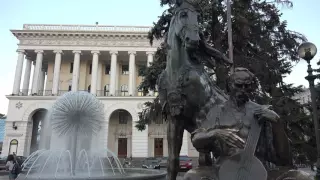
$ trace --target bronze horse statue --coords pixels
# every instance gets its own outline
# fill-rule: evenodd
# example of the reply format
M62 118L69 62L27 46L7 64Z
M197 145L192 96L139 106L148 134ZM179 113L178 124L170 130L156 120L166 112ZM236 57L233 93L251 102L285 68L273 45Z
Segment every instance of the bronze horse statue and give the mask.
M167 55L166 68L160 75L157 83L158 85L159 99L162 106L163 114L167 115L168 121L167 135L168 145L168 157L167 180L175 180L179 169L179 158L184 130L192 133L199 128L201 123L207 118L207 115L212 108L226 101L228 98L214 83L204 68L204 64L214 66L215 62L212 59L229 65L234 64L220 52L207 44L201 34L198 19L200 14L196 7L197 0L175 0L175 10L174 10L166 40L167 46ZM288 149L285 142L286 137L281 126L276 126L272 128L275 132L283 135L283 139L276 142L279 147L283 149ZM200 153L199 160L199 164L211 168L212 162L210 154ZM297 177L297 175L293 175L289 173L283 176L284 180L288 177ZM208 58L202 58L198 56L199 52ZM268 173L269 178L273 179L271 174ZM290 171L296 173L301 174L299 171ZM276 180L282 180L280 177ZM274 175L277 177L280 175Z
M161 74L158 80L159 99L163 110L167 115L168 121L167 135L168 143L168 175L167 179L171 180L175 180L179 169L179 158L184 130L187 130L190 134L198 128L197 124L206 118L207 114L212 107L227 100L227 96L215 85L204 68L203 64L195 54L200 51L213 58L228 64L233 63L220 52L209 46L201 36L198 19L200 14L195 7L194 2L190 2L186 0L176 0L175 9L170 25L166 41L167 45L167 57L166 68ZM211 162L210 154L200 154L200 157L206 157L204 161ZM210 64L214 64L209 57L204 63Z

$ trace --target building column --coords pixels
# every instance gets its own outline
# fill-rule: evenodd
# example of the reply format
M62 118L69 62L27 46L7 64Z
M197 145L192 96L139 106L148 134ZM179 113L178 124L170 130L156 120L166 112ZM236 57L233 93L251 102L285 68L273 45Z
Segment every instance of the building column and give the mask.
M182 145L180 152L180 155L184 156L185 155L189 156L188 155L188 133L185 129L183 135L183 137L182 142L183 140Z
M42 69L39 75L39 91L38 91L40 95L41 95L45 94L43 93L44 89L45 75L46 75L45 71L47 70L43 69Z
M151 65L152 62L153 64L153 59L155 52L149 51L151 52L146 52L147 58L147 67L150 67Z
M119 82L120 84L120 77L122 73L121 72L121 68L122 70L121 66L117 60L116 69L115 84L115 95L119 95L120 91L119 87L120 88Z
M102 87L102 83L101 85L102 81L102 70L103 64L99 63L98 65L98 69L97 82L97 91L98 89L97 94L98 96L102 96L103 95L102 90L103 90Z
M14 81L12 94L14 95L18 95L20 91L21 75L22 77L23 64L25 51L23 50L17 50L18 54L18 58L16 66Z
M58 95L59 88L60 76L61 61L61 57L63 52L62 50L57 50L53 51L55 54L54 72L53 76L52 93L54 95Z
M30 58L31 57L26 57L26 63L24 77L23 86L22 91L23 95L28 95L29 86L30 80L31 71L32 61Z
M74 55L73 71L72 84L72 90L73 92L78 91L79 84L80 70L80 59L81 51L73 51Z
M35 76L35 71L36 63L37 62L33 61L33 75L31 83L32 83L31 86L31 90L30 94L32 94L32 90L34 86L34 82L35 84L34 80Z
M150 51L152 52L146 52L147 56L147 67L150 67L151 63L153 63L153 60L154 52ZM154 96L154 90L149 89L148 92L149 90L149 94L147 95L151 96Z
M136 90L136 70L135 66L136 66L135 62L135 58L136 52L134 51L130 51L128 52L129 56L129 77L128 79L129 83L128 81L129 87L128 86L129 96L135 96Z
M97 82L98 70L98 66L99 62L98 60L100 52L98 51L91 51L91 52L93 55L92 66L91 83L91 93L95 95L96 95L97 89Z
M43 54L44 53L43 50L35 50L35 51L37 54L36 60L35 71L33 81L32 94L36 94L38 93L39 81L39 76L42 68Z
M167 136L165 135L163 139L163 156L168 157L168 145Z
M111 96L115 96L116 87L116 83L117 69L118 71L117 66L117 59L118 51L110 51L111 56L111 60L110 71L111 71L110 78L110 94Z

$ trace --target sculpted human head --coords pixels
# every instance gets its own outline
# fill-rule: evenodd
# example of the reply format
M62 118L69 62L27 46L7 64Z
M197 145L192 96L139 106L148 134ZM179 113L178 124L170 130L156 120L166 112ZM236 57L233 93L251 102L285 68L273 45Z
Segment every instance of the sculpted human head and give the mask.
M235 99L238 103L244 103L248 101L249 99L250 93L251 93L255 90L256 84L256 80L255 75L248 70L248 69L240 67L236 68L235 67L234 73L233 73L229 76L227 86L227 90L232 98L236 98Z

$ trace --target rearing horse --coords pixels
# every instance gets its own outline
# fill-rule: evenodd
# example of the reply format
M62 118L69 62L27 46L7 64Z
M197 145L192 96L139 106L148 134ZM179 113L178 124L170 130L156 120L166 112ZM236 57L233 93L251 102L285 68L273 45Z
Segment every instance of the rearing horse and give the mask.
M159 98L163 108L168 116L168 126L167 130L168 148L168 173L167 180L175 180L179 169L179 156L182 144L183 133L185 129L190 133L194 132L197 128L199 123L206 118L207 114L212 107L226 100L227 96L222 91L217 88L208 75L203 66L194 54L200 50L210 56L214 56L216 60L222 60L229 64L232 63L218 51L208 46L200 36L198 20L199 14L194 5L186 0L177 0L174 14L171 20L170 26L167 38L167 60L166 69L163 71L158 80Z

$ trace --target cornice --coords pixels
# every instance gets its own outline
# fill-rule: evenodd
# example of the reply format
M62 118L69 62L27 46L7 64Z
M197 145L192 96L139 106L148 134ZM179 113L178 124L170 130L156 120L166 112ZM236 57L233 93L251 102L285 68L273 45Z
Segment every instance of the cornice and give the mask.
M28 45L50 46L91 46L110 47L159 47L161 42L162 41L155 41L152 46L150 46L150 42L146 39L142 39L138 40L134 39L113 39L103 38L95 39L87 38L89 39L79 38L52 38L44 39L30 38L28 39L21 39L19 45L18 43L19 46Z
M27 38L33 38L37 37L46 38L70 38L68 37L77 38L109 38L111 37L119 39L120 38L124 38L143 39L147 39L148 35L148 33L142 32L117 32L97 31L89 31L84 32L78 31L51 31L31 30L11 30L11 31L16 38L20 40L20 39Z

